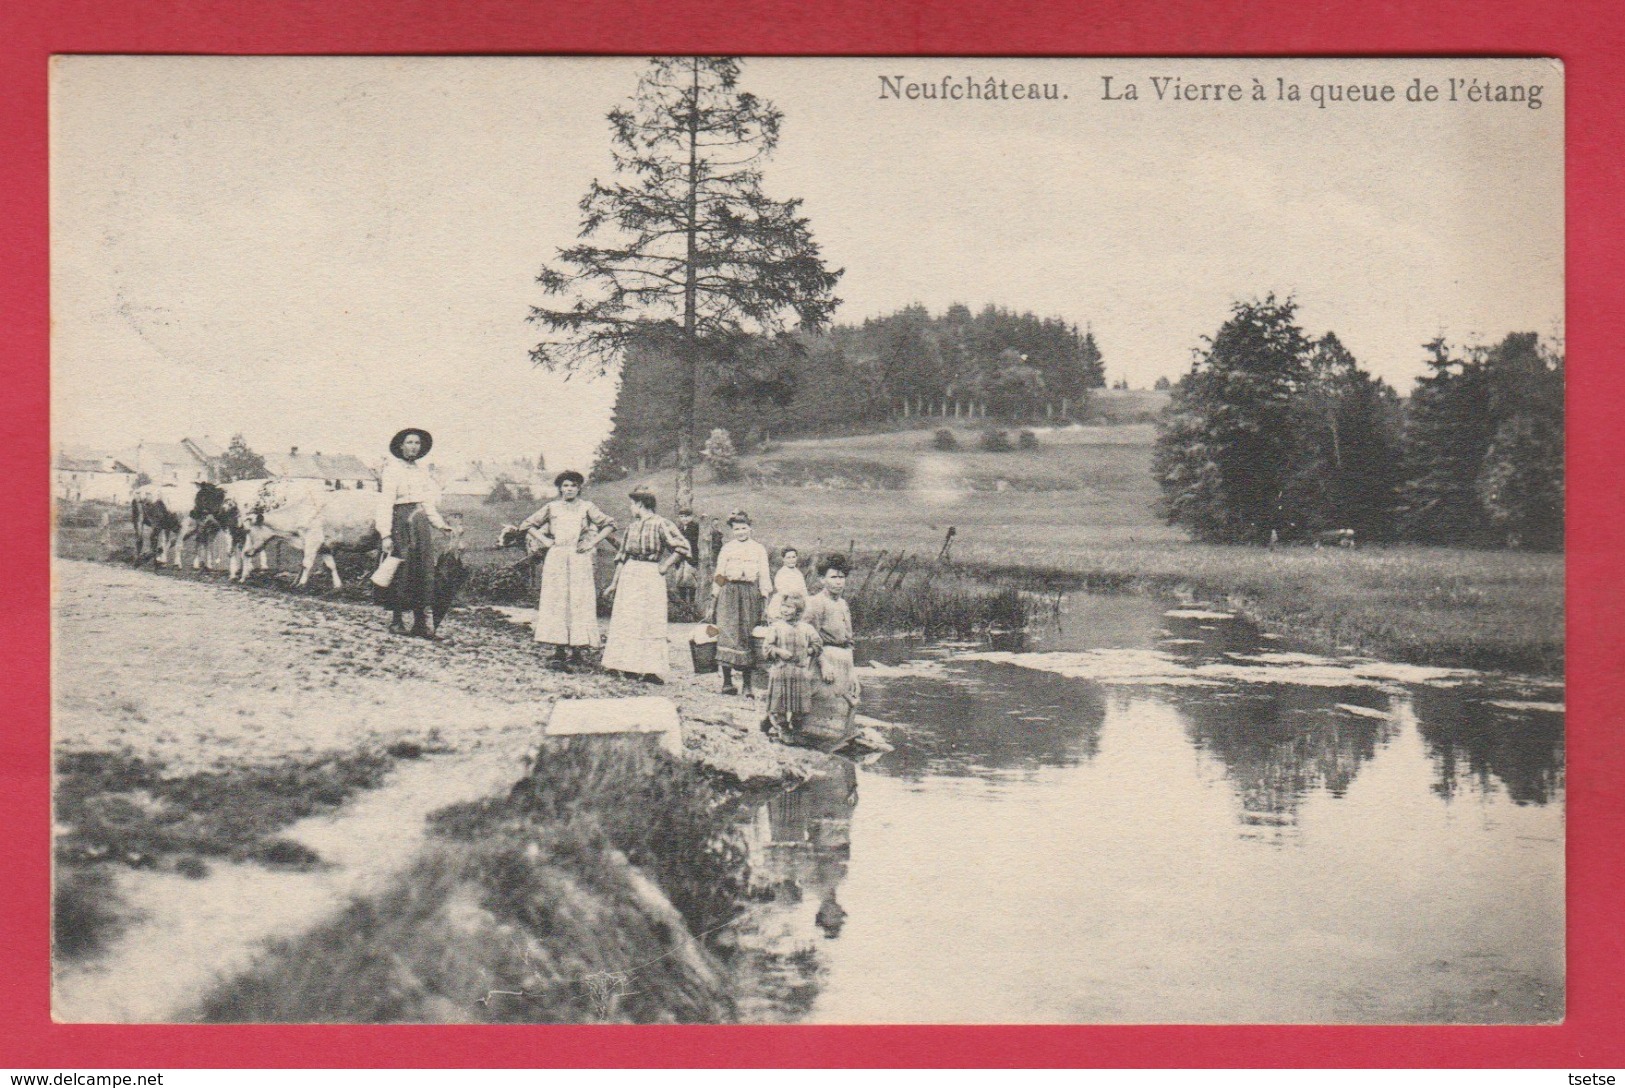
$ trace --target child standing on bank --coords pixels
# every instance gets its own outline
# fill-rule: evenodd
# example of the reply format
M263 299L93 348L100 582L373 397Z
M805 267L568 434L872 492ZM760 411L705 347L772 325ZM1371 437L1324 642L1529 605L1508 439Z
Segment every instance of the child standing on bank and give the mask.
M778 617L783 598L793 594L799 594L805 598L809 596L808 588L803 574L799 567L799 553L796 548L788 546L782 549L782 564L773 579L774 592L766 608L765 616L770 621Z
M764 654L769 664L768 707L769 733L780 739L788 739L803 727L811 707L813 686L818 677L817 666L822 647L818 633L801 619L807 603L803 594L786 594L780 604L780 614L773 622L764 643Z

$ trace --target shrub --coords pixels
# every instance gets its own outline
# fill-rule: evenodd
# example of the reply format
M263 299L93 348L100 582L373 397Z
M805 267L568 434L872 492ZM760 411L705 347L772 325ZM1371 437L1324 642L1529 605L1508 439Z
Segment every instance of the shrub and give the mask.
M53 894L52 942L55 953L65 959L87 958L101 952L129 924L129 915L116 896L116 889L106 866L60 868Z
M506 481L499 480L493 487L484 500L486 504L499 504L514 501L514 496Z
M931 443L933 449L940 451L952 451L959 448L959 443L953 432L947 428L939 428L934 432Z
M1032 430L1027 429L1023 429L1018 432L1017 441L1018 448L1022 450L1034 450L1038 448L1040 443L1037 436Z
M711 432L702 450L702 456L710 467L714 477L719 482L731 482L737 480L740 476L737 451L729 432L723 428L715 428Z
M979 439L979 445L982 450L988 452L1010 452L1013 448L1008 432L990 427L982 432Z

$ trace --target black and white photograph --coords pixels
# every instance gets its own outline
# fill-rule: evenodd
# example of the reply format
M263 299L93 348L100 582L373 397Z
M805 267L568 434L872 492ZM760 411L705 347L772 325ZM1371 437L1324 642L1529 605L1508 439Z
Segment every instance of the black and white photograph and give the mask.
M1564 73L1553 58L1098 58L68 55L50 71L52 636L52 1016L72 1024L1556 1024L1565 1020Z

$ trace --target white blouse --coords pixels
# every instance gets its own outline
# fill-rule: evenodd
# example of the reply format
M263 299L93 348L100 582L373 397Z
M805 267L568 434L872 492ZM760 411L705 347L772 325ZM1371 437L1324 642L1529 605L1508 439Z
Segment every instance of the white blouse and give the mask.
M716 575L729 582L755 582L762 596L768 597L774 592L769 558L764 546L756 540L729 540L723 544L716 557Z
M401 504L418 503L423 505L431 523L438 528L446 525L437 508L442 490L425 467L418 461L410 462L397 458L385 464L383 469L375 525L383 537L392 536L394 507Z
M782 566L775 575L774 582L775 592L781 596L788 596L792 594L797 594L805 598L809 595L806 581L800 569L786 566Z

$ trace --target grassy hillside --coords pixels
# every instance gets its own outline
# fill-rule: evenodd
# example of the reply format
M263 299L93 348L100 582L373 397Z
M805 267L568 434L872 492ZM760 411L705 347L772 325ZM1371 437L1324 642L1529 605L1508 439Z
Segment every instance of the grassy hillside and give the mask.
M758 538L774 547L788 543L819 551L844 549L854 540L860 552L936 552L949 525L957 528L954 557L967 562L1015 564L1080 544L1144 544L1182 540L1182 535L1159 522L1154 513L1155 490L1150 474L1151 426L1038 428L1039 448L991 454L977 450L978 429L951 428L961 448L945 452L933 448L933 430L786 442L743 461L745 478L730 484L715 483L702 470L696 486L696 510L709 516L743 507L755 518ZM674 493L674 473L666 469L637 479L665 497ZM628 489L617 483L610 495Z

